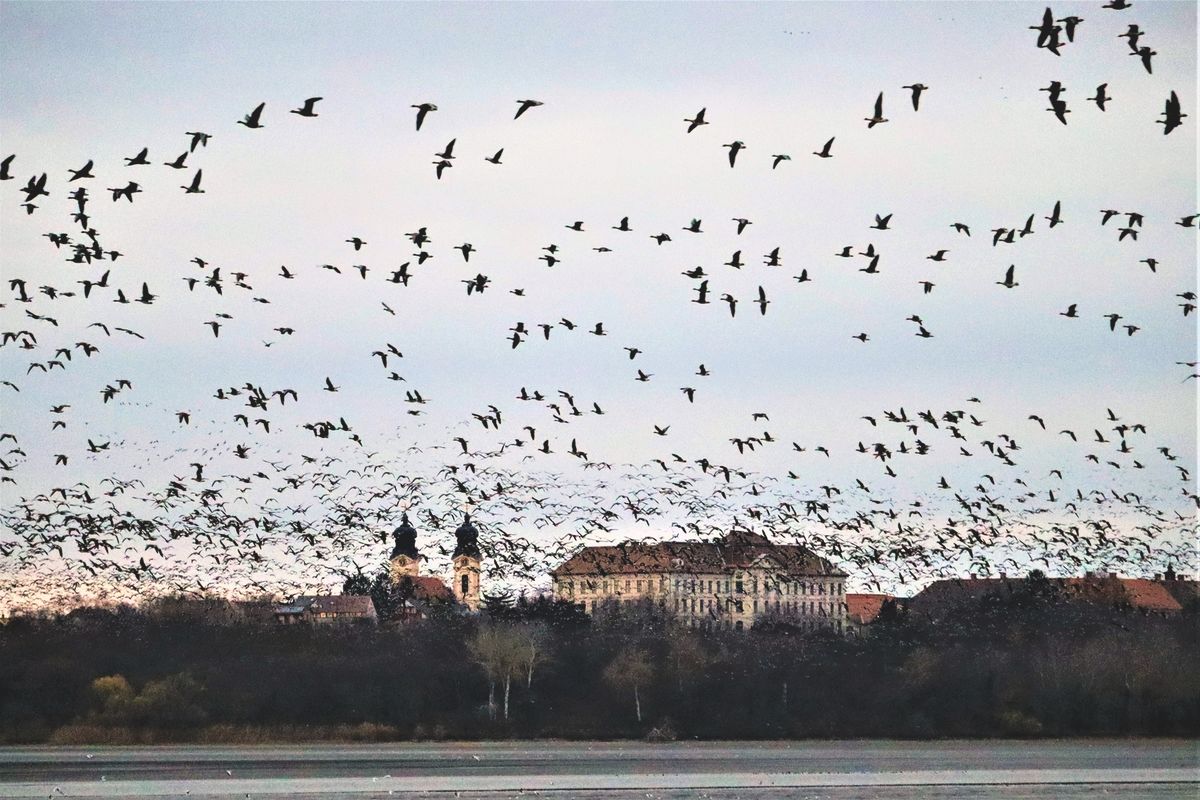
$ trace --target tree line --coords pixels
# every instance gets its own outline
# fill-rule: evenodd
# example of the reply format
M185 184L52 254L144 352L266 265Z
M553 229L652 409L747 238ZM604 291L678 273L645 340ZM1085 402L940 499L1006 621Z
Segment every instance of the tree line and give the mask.
M136 607L80 608L67 613L17 616L0 625L0 742L73 742L258 741L306 739L646 738L757 739L821 737L1195 736L1200 733L1200 653L1196 609L1171 617L1147 615L1129 608L1062 602L1019 594L976 601L937 621L913 617L892 605L859 637L800 630L783 618L767 618L747 632L689 629L652 604L605 607L590 617L572 605L543 598L489 597L481 614L466 617L447 605L426 607L425 618L371 625L281 625L242 606L215 599L161 598Z

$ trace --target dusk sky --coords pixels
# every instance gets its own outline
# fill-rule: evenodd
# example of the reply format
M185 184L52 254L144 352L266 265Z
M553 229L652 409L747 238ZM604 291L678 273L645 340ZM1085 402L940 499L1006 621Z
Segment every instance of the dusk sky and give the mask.
M1195 519L1196 379L1197 315L1182 313L1196 280L1196 214L1196 4L1140 1L1120 12L1092 3L1054 3L1054 16L1083 18L1059 57L1036 45L1044 3L493 4L17 3L0 4L0 157L16 154L0 193L1 330L34 332L36 349L6 341L0 358L2 430L17 438L0 496L9 511L53 487L138 477L154 492L201 460L214 477L319 455L380 462L403 474L429 474L466 461L455 436L477 451L525 438L493 463L608 496L631 490L567 453L572 440L594 460L662 472L652 459L705 459L785 483L801 496L860 479L900 506L936 494L940 477L964 493L990 473L1011 490L1136 492L1158 511ZM92 226L120 259L75 265L43 235L58 231L86 244L68 192L86 185ZM297 390L298 403L271 403L269 434L233 419L254 410L212 398L220 386ZM79 573L34 565L37 548L8 526L0 531L18 558L0 568L0 586ZM965 410L983 424L962 424L969 443L924 426L917 437L882 416ZM585 413L556 423L544 404L514 399L524 386L567 409L564 389ZM899 455L885 464L856 445L932 443L929 456ZM344 418L363 442L315 438L302 424ZM512 535L551 541L562 532L486 515L481 520ZM1155 53L1151 75L1120 35L1134 22ZM1168 136L1157 122L1172 91L1189 117ZM49 193L27 214L19 189L44 171ZM999 465L980 441L1015 438L1014 466ZM178 171L162 165L189 149L189 130L213 135ZM65 369L27 371L62 347L76 349ZM1145 424L1122 454L1109 409L1125 424ZM1049 82L1065 86L1066 126L1049 109ZM837 258L845 246L879 252L878 273L864 273L869 257ZM1032 234L993 246L992 229L1020 230L1033 214ZM698 281L680 273L703 267L712 304L694 304ZM741 454L731 440L767 432L776 440ZM78 282L108 271L110 284L84 299ZM114 305L116 288L135 299L147 283L155 303ZM142 189L131 204L104 191L134 180ZM453 166L437 179L433 163L454 138ZM475 421L492 404L504 413L499 431ZM427 263L404 234L428 228ZM265 101L261 130L235 124ZM372 353L391 343L404 354L384 367ZM106 404L100 390L121 378L133 384ZM315 119L287 113L318 95ZM867 128L879 92L888 122ZM468 295L463 281L488 275L487 291ZM203 283L215 266L226 283L220 295ZM95 180L66 180L92 158ZM614 535L651 535L625 518ZM438 105L415 131L415 104ZM410 261L408 287L385 280ZM11 279L25 279L31 303L19 302ZM906 85L928 85L915 112ZM708 124L687 134L688 122L703 106ZM519 321L530 331L515 349L508 337ZM406 390L430 399L413 417ZM666 537L676 513L648 526ZM203 195L183 192L201 168ZM520 99L545 103L513 119ZM1087 100L1107 83L1107 109ZM145 146L150 166L124 166ZM74 346L82 340L101 348L89 359ZM726 143L745 143L731 169ZM136 329L142 339L88 325ZM833 136L832 159L813 156ZM560 264L538 260L554 243ZM79 293L50 299L40 286ZM1011 264L1018 286L999 286ZM1102 226L1102 208L1122 212ZM1062 225L1047 224L1060 201ZM778 246L781 266L763 264ZM740 249L743 268L724 265ZM739 300L734 318L721 295ZM472 243L469 263L454 247Z

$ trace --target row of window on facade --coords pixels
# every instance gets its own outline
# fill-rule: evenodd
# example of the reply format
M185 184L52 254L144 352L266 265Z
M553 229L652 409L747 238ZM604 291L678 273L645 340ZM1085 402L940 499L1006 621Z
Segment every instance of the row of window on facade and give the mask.
M811 619L802 623L807 628L832 627L840 633L844 631L844 624L832 611L832 603L828 609L823 603L819 604L809 601L806 608L805 601L783 602L776 600L773 607L770 601L762 601L762 612L788 612L807 616ZM729 615L718 614L714 600L694 599L675 599L675 612L686 615L690 611L689 625L715 624L743 631L744 625L743 620L735 620ZM610 598L602 601L590 600L583 601L579 604L584 610L593 613L606 602L615 602ZM730 605L725 608L739 614L744 613L745 606L742 600L729 600ZM759 613L759 600L753 600L754 615ZM638 600L614 601L619 604L632 605ZM658 606L665 610L666 602L659 599ZM700 617L708 615L707 622Z
M777 599L760 601L756 598L751 603L752 613L785 612L815 616L836 616L838 610L845 611L845 605L840 603L796 600L784 601ZM687 614L726 613L745 614L747 606L745 600L729 598L722 599L699 597L701 598L675 598L674 603L674 612ZM617 600L610 598L599 600L584 600L580 604L584 610L594 612L606 602L615 602L621 605L632 605L640 601L635 599ZM666 602L660 599L657 603L658 607L665 610L667 606Z
M788 596L826 595L826 584L822 582L786 581L769 582L766 578L762 582L763 593L772 593ZM722 579L674 579L674 591L678 594L689 594L721 592ZM621 580L580 580L580 592L621 592ZM624 579L624 592L654 592L653 579L642 580ZM745 594L746 581L742 578L724 579L724 593ZM839 582L829 585L829 594L842 594L843 585ZM757 578L750 578L750 594L759 594L759 582ZM665 576L658 579L658 591L664 594L667 590L668 580ZM565 584L566 593L573 596L575 592L575 582L569 579Z
M745 613L745 602L739 599L702 598L675 598L675 609L676 613ZM761 612L772 611L824 616L835 614L834 604L821 601L782 601L778 599L773 601L765 600L761 602ZM752 601L752 613L756 614L760 613L760 602L757 598Z

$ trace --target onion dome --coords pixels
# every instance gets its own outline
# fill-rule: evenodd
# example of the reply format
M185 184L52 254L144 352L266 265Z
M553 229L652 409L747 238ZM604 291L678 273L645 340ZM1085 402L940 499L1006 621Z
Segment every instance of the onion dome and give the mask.
M398 556L403 555L413 559L420 558L416 545L417 530L411 525L406 512L402 516L401 525L394 530L395 545L390 557L394 559Z
M478 530L471 522L469 513L464 516L464 521L455 532L456 542L456 547L453 554L455 558L464 555L476 558L482 558L478 545Z

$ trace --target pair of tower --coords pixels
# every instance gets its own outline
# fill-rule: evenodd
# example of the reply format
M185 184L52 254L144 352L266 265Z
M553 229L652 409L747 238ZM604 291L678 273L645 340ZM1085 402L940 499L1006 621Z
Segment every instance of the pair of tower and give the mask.
M465 514L463 523L455 530L456 546L452 556L453 576L451 591L458 602L473 612L478 611L480 604L481 553L478 544L478 531L471 522L469 514ZM420 575L421 563L424 559L416 546L417 532L404 512L400 527L394 531L395 545L389 560L390 575L393 582L398 582L404 578L417 579Z

